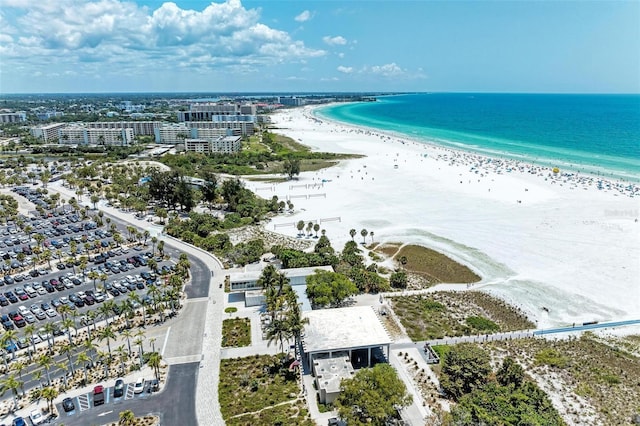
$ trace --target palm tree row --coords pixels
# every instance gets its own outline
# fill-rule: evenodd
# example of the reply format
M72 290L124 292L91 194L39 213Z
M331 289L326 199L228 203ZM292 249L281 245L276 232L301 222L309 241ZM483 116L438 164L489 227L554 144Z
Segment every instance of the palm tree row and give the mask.
M279 342L281 351L284 351L284 341L294 337L296 349L299 345L304 325L308 323L308 319L302 317L301 304L298 303L297 296L289 284L289 279L282 273L277 271L273 265L268 265L263 271L258 283L265 291L267 312L270 317L270 321L266 328L268 341L268 345L274 342Z

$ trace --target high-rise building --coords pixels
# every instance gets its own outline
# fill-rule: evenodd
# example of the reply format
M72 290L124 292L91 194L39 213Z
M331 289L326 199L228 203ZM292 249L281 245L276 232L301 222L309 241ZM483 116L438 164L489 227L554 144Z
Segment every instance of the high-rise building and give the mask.
M22 122L26 121L26 112L6 112L0 113L0 123L15 123Z

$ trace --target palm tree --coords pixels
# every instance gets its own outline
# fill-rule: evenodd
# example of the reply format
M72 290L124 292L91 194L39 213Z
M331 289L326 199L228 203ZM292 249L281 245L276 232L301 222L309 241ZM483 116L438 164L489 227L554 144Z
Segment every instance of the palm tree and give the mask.
M18 360L14 362L13 362L11 366L12 370L17 372L19 377L19 380L21 384L21 390L23 395L25 394L24 387L24 382L22 377L22 373L27 366L23 361Z
M60 349L60 353L66 355L67 357L69 369L72 371L72 374L75 373L75 367L72 360L71 355L75 348L75 346L70 344L64 344Z
M143 233L144 241L143 245L146 246L147 244L147 240L150 236L150 232L147 230L146 229Z
M267 339L268 337L267 345L270 346L274 341L280 343L280 351L283 352L284 350L284 340L288 340L292 335L287 323L284 319L280 318L276 318L270 322L270 323L267 327Z
M67 375L69 368L67 365L61 362L55 365L61 370L62 374L63 381L65 390L68 388Z
M311 235L311 232L313 228L313 222L308 222L306 229L307 235L307 236Z
M148 268L155 273L159 272L158 271L158 266L157 261L153 258L152 258L147 261Z
M94 359L94 356L96 352L96 346L93 342L92 340L88 339L83 342L82 346L83 346L84 350L90 359L91 361L91 366L92 368L95 362Z
M298 235L299 237L302 233L303 228L304 229L305 224L303 220L301 220L297 222L296 227L298 231Z
M373 244L374 240L374 231L372 231L368 234L370 235L372 244Z
M357 232L355 229L351 229L349 232L350 235L352 239L353 240Z
M126 348L125 349L124 345L119 345L115 350L117 356L120 361L121 365L121 369L123 376L125 373L125 361L128 359L129 355Z
M98 334L98 338L101 340L99 341L106 340L107 342L108 351L109 355L109 359L111 359L111 350L110 343L111 339L115 339L115 334L111 326L108 324L105 328L101 329L99 333Z
M47 336L47 340L49 351L53 350L52 349L53 343L53 334L56 330L56 325L55 327L54 323L48 322L43 327L44 330Z
M301 305L297 299L297 294L293 291L287 291L287 305L288 309L285 315L287 325L295 340L296 349L298 349L301 342L301 336L304 329L304 325L309 323L309 318L304 318L302 315Z
M49 412L53 412L53 400L57 397L59 393L58 392L54 387L48 386L42 390L42 396L47 400L48 404Z
M13 348L17 348L15 342L17 338L18 333L14 330L6 330L0 338L0 348L4 349L9 346ZM15 354L16 350L14 349L12 352L12 359L15 359ZM6 366L6 357L3 357L5 361L5 368Z
M47 354L43 354L37 359L37 363L39 366L44 368L47 378L47 384L50 385L51 383L50 375L49 370L53 364L53 358Z
M72 335L71 332L71 328L75 328L75 323L71 318L67 318L63 320L62 321L62 325L67 331L70 346L71 345L73 345Z
M134 337L134 336L131 330L130 329L126 329L120 332L120 334L126 338L127 345L128 349L128 355L131 356L132 354L131 348L131 344L130 339ZM132 294L136 294L134 293L129 293Z
M153 352L149 354L148 363L148 365L152 368L153 368L156 379L159 380L159 368L161 364L162 356L157 352Z
M24 327L24 333L25 335L29 335L33 350L33 354L34 352L35 354L36 350L34 335L36 331L36 326L33 324L28 324L28 325ZM29 354L31 359L32 354Z
M93 270L88 273L88 278L93 280L93 283L94 291L97 292L96 280L100 278L100 274L96 271L93 271Z
M162 240L158 242L158 249L160 256L164 258L164 248L165 242Z
M360 233L363 238L363 244L367 243L366 242L365 239L368 234L368 231L366 229L362 229Z
M158 238L154 236L151 238L152 246L152 255L155 256L155 251L156 245L158 242Z
M320 226L317 222L315 225L314 223L313 229L315 233L315 237L318 238L318 231L320 230Z
M88 382L88 375L87 371L92 362L91 358L84 352L79 352L76 358L76 363L83 366L84 378L84 384L86 385Z
M23 383L16 379L14 375L9 375L5 377L0 381L0 396L3 396L7 390L11 390L12 392L14 407L14 411L18 409L18 404L17 399L18 393L18 389L22 387Z
M134 413L130 410L126 410L119 413L119 425L124 426L130 426L134 425L135 421L135 417Z
M109 300L105 302L98 309L99 312L103 317L106 321L108 327L110 325L109 320L111 317L115 303L113 300Z
M64 304L59 307L58 311L60 314L63 320L67 319L67 315L71 313L73 311L68 305Z

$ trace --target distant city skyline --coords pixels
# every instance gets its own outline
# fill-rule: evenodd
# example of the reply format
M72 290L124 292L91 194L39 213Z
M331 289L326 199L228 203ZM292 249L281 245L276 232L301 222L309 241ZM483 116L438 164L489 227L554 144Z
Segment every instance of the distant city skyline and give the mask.
M154 0L0 0L0 93L213 92L449 92L592 93L640 93L640 1L555 2L501 1L390 1L386 0L318 1L221 1L177 0L173 3Z

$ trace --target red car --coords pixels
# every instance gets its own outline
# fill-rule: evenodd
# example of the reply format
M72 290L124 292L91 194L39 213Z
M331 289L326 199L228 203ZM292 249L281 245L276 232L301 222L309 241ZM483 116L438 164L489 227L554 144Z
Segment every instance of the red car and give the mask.
M93 402L94 406L96 406L104 404L104 388L102 385L98 385L94 387L93 394Z

